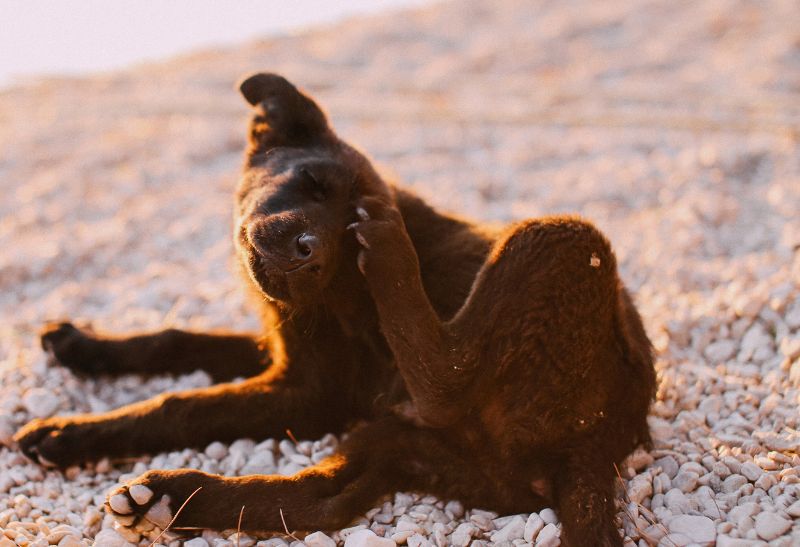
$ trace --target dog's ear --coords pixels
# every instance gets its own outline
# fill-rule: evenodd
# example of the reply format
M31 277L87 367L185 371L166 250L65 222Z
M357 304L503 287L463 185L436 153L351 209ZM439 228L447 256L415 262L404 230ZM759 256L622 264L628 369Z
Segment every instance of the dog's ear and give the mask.
M249 104L253 106L255 111L250 126L250 146L248 152L251 156L265 152L277 146L300 146L309 145L331 137L332 133L330 129L325 115L317 104L283 77L276 74L258 73L244 79L239 86L240 91Z

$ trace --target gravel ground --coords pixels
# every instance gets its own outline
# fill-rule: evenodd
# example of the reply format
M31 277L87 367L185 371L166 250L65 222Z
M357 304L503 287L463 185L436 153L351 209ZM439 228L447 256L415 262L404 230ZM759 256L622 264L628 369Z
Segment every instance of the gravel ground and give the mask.
M651 418L656 444L650 453L637 453L622 472L629 500L619 515L630 545L800 545L800 434L797 430L800 373L800 10L795 0L665 2L484 0L445 4L416 11L348 21L334 26L79 79L48 79L0 92L0 444L0 545L125 545L101 510L104 494L119 481L150 468L189 466L220 473L292 472L333 450L335 437L298 443L242 441L121 462L104 461L60 473L29 464L9 443L14 430L32 417L107 409L165 391L209 384L206 376L81 380L45 361L34 332L44 320L71 316L112 332L162 328L255 327L231 264L230 196L240 160L247 110L231 86L244 72L278 70L307 88L327 106L341 135L360 144L416 191L443 207L493 222L564 211L578 212L594 220L615 243L623 276L634 292L657 351L660 387ZM558 545L558 526L552 510L530 515L501 516L411 494L397 494L344 530L306 537L309 547L326 547L349 538L348 547L405 543L411 546ZM206 534L185 543L194 547L236 545L235 534ZM295 538L241 538L240 545L287 545Z

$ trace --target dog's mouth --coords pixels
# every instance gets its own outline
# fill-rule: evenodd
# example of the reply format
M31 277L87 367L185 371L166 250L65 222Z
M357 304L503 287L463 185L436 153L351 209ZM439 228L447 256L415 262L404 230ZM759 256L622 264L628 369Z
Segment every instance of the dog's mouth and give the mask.
M277 259L261 255L254 248L250 247L247 249L248 261L248 274L265 296L271 300L286 302L300 300L303 295L316 289L319 283L319 278L322 272L322 265L315 261L305 261L298 263L298 261Z

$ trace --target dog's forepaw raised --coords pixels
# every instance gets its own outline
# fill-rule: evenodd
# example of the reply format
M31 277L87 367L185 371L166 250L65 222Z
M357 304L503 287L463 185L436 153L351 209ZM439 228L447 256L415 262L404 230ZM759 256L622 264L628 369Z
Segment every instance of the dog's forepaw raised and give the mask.
M136 543L142 535L151 539L161 534L169 525L173 517L170 495L156 496L152 489L142 484L132 484L118 487L108 495L105 506L108 513L112 515L115 521L114 528L118 533L127 540Z

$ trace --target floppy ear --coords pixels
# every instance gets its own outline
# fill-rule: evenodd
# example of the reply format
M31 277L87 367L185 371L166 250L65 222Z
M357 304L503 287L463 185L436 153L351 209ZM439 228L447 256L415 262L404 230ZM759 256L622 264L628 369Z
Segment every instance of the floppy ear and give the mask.
M301 146L315 143L332 135L325 115L315 102L284 78L276 74L266 73L258 73L244 79L239 86L240 91L249 104L256 108L250 124L250 145L248 151L249 156L265 152L277 146Z

